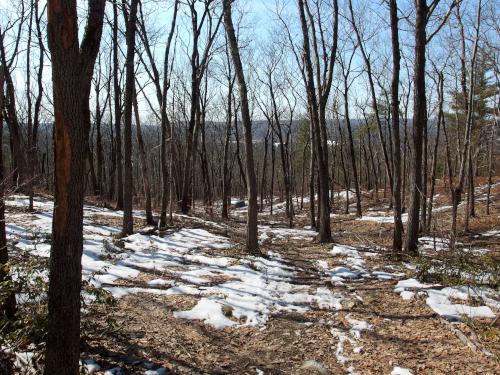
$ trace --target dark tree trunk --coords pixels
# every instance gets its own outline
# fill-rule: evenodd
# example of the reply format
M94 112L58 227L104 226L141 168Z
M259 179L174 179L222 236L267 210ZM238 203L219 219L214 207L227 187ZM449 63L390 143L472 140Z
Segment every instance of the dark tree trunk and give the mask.
M422 186L422 153L423 131L427 124L426 98L425 87L425 74L426 28L428 9L426 0L416 0L415 48L414 67L414 97L413 120L413 153L411 163L411 189L410 206L407 227L407 234L405 246L405 251L409 253L416 254L418 250L419 215Z
M246 247L249 252L258 255L260 254L258 242L257 221L258 210L257 199L258 194L254 164L252 135L252 127L247 95L247 89L237 41L232 21L231 8L231 0L223 0L224 18L224 23L233 63L238 83L240 95L241 105L242 120L245 132L246 160L247 188L248 199L247 230Z
M271 130L271 126L270 122L268 122L268 126L266 134L264 141L264 155L262 173L261 177L260 200L260 211L262 212L264 208L264 202L265 190L267 179L267 174L268 154L269 138ZM273 145L270 146L273 147Z
M3 67L6 96L4 99L4 105L7 115L5 119L9 127L10 143L13 166L13 183L17 190L24 192L28 189L25 185L27 178L26 174L27 170L25 155L24 145L22 137L22 133L18 117L18 112L16 106L16 100L15 87L5 53L4 34L0 33L0 54L1 64Z
M491 193L491 189L493 173L494 147L495 139L495 135L497 124L497 119L495 118L492 123L490 139L489 144L488 167L488 178L487 193L486 210L486 214L490 216Z
M326 103L327 95L318 98L316 94L316 89L314 81L314 74L311 59L311 54L309 38L309 30L305 14L303 0L298 0L298 4L303 41L303 52L306 75L306 88L309 111L311 115L311 121L314 128L313 136L314 140L313 144L316 150L318 170L318 178L319 182L318 187L319 225L319 233L318 238L320 242L329 242L332 240L330 223L329 188L328 153L327 149L325 111L324 104ZM336 34L333 39L334 47L331 54L335 56L336 48ZM329 88L327 84L325 92L329 93ZM322 88L318 87L319 92L322 92ZM335 2L335 10L338 10Z
M356 163L354 144L350 119L349 114L348 89L347 75L344 78L344 105L345 119L347 127L348 132L349 148L351 164L355 189L356 199L356 213L357 217L362 217L361 200L361 195L358 176L358 169Z
M5 180L3 162L3 147L0 147L0 283L1 283L9 279L10 277L5 266L9 260L5 227L5 215L4 192ZM4 315L7 319L12 319L15 317L16 307L16 301L14 291L12 291L5 299L3 303L0 307L0 315ZM3 145L3 113L2 109L4 104L4 70L2 65L0 63L0 145Z
M443 90L444 80L442 72L439 72L438 87L438 113L437 126L436 137L433 152L431 179L428 208L427 213L427 217L425 231L429 232L430 230L432 219L433 202L435 186L439 143L440 135L441 124L444 119L444 113L443 109L444 95Z
M315 185L316 155L314 141L314 127L312 123L312 119L310 115L309 128L310 156L309 171L309 207L310 225L312 229L318 229L318 226L316 220L315 195Z
M123 235L128 235L133 233L133 218L132 214L133 204L132 145L132 119L133 103L135 87L135 73L134 69L135 41L138 0L131 0L130 7L130 13L126 18L126 39L127 49L125 67L125 80L124 117L124 166L123 209L124 213L123 220L123 226L122 231Z
M144 189L145 197L145 201L146 221L148 225L156 225L153 215L152 210L151 187L149 175L149 166L146 151L145 143L142 134L137 98L136 94L135 92L134 99L134 111L136 126L136 131L137 139L139 150L139 156L141 164L143 185Z
M119 49L118 42L118 31L119 26L118 13L118 0L113 0L113 26L112 30L113 50L113 75L114 97L114 110L115 132L115 147L116 183L116 209L119 210L123 209L123 176L122 153L121 122L122 115L121 108L121 91L119 79L120 70L118 56Z
M80 329L81 260L83 243L83 210L85 162L90 126L89 98L93 69L101 38L105 4L104 0L89 1L88 19L81 46L78 42L78 28L76 0L61 2L50 0L48 4L48 36L52 67L53 99L55 120L54 131L55 199L54 205L48 298L48 326L44 374L75 375L79 373Z
M399 33L398 27L397 0L390 0L391 37L392 42L393 64L393 73L391 87L391 101L393 152L393 179L392 198L394 218L393 249L393 253L400 253L402 249L402 244L403 226L401 216L402 212L401 205L401 158L399 112L399 84L400 62Z
M226 48L226 56L228 63L228 90L227 101L226 128L224 145L223 168L223 175L222 198L222 219L228 219L228 202L230 202L230 181L229 160L230 146L232 114L232 94L234 79L232 76L230 65L230 58L229 53Z

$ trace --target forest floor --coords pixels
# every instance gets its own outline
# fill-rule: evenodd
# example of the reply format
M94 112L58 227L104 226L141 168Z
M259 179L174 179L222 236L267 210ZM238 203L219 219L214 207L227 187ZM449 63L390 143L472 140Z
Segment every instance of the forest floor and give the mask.
M363 198L364 218L342 214L345 201L336 195L332 224L334 244L317 244L314 231L308 229L307 207L297 213L293 230L286 227L283 203L275 203L272 216L268 205L259 217L259 236L263 257L251 257L244 253L244 209L233 209L231 220L225 222L197 211L194 216L174 215L174 227L160 234L146 227L142 211L134 212L135 227L143 231L119 240L121 213L90 205L85 206L83 275L89 284L107 291L115 297L97 305L89 293L83 319L82 367L87 373L106 374L490 374L500 374L500 345L498 273L500 250L499 202L500 185L497 181L493 188L490 216L485 214L485 186L477 188L477 217L471 219L470 232L459 235L460 261L446 249L450 216L449 199L444 187L438 189L431 235L421 238L419 258L392 259L387 251L392 239L392 215L381 192L378 202L369 192ZM26 211L26 197L13 196L6 200L7 237L15 244L10 255L21 264L25 254L46 260L49 255L52 201L37 197L34 214ZM29 373L32 358L27 350L15 354L19 372Z

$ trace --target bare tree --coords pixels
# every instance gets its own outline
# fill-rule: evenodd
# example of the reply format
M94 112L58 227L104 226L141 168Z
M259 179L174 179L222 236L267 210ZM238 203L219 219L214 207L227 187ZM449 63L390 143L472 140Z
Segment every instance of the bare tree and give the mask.
M247 220L247 228L246 247L249 252L256 255L260 254L258 242L257 221L258 210L257 199L257 185L254 164L253 150L252 129L248 99L247 88L237 40L233 25L232 17L231 0L223 0L223 15L225 28L235 72L238 82L240 97L242 121L245 132L246 165L248 205Z
M83 207L84 187L82 183L84 176L85 156L90 128L90 117L89 102L92 74L101 39L105 6L105 0L90 0L88 6L88 18L84 36L80 45L78 38L77 5L75 0L60 2L52 0L48 2L48 38L52 64L53 100L55 120L54 131L55 197L53 220L48 299L48 328L45 361L45 374L77 374L79 370L81 265L83 242Z
M120 210L123 209L123 176L122 153L121 121L122 117L121 101L120 72L118 55L119 49L119 43L118 38L119 30L118 7L118 0L113 0L113 19L112 34L113 56L113 74L114 108L115 134L115 140L116 176L116 209Z
M133 187L132 164L132 121L133 105L135 90L135 72L134 68L135 46L135 40L137 16L137 11L139 0L131 0L130 5L130 13L127 13L124 5L124 13L126 25L126 41L127 47L125 67L125 87L124 110L124 165L123 208L123 226L122 231L123 235L128 235L133 233L133 218L132 214L133 202Z
M401 217L402 213L401 196L401 153L400 136L399 89L400 57L399 34L398 22L397 0L390 0L390 12L391 34L393 61L393 67L391 89L391 107L392 129L393 153L393 177L392 198L394 218L393 247L393 252L397 253L401 252L402 248L403 225Z
M181 209L184 214L189 211L192 198L191 194L193 170L193 156L196 150L200 128L200 86L208 65L211 49L221 23L222 17L214 20L213 7L213 0L204 0L204 10L200 20L196 4L197 0L189 0L188 4L190 11L192 26L193 43L190 62L191 66L191 85L190 98L191 102L184 165L182 188L182 194ZM199 45L200 36L206 20L207 22L208 33L207 42L203 50L200 54Z
M4 168L3 147L0 147L0 283L1 283L9 279L8 269L6 265L9 259L5 226L5 204L4 199L5 183ZM16 311L16 301L14 291L12 291L5 299L4 303L0 307L0 313L9 319L13 319ZM0 65L0 145L3 145L3 117L4 95L4 70L2 65Z
M12 76L14 65L17 59L18 52L22 34L22 30L25 19L25 3L21 0L20 7L20 14L17 20L8 23L4 30L0 30L0 63L3 67L4 80L6 89L6 95L4 99L6 110L6 115L5 119L9 129L10 141L10 145L13 162L13 173L12 173L14 185L21 191L26 191L26 183L28 178L27 163L25 156L25 144L19 119L16 101L16 88ZM5 44L6 33L11 29L15 29L14 46L10 56L7 56L7 52Z
M328 45L324 35L319 2L315 2L316 8L317 26L307 1L298 0L298 7L303 41L302 46L305 71L303 77L306 88L308 106L312 128L313 147L317 157L319 188L318 200L319 232L319 242L328 242L332 239L331 235L329 197L329 178L326 121L326 107L332 84L334 65L337 49L338 25L338 6L337 1L333 0L333 35L331 47L327 50ZM319 51L321 44L323 60L320 62ZM312 56L314 54L315 67L312 65ZM320 36L318 43L316 28ZM312 53L311 50L311 39L312 41Z

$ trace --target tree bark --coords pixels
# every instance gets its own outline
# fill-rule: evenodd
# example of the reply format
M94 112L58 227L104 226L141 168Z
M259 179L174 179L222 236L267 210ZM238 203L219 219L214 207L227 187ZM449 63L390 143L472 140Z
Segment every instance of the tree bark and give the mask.
M393 253L400 253L402 249L403 223L401 217L402 212L401 205L401 160L399 110L399 88L400 58L399 35L398 25L397 0L390 0L391 37L392 42L393 68L391 88L391 102L393 153L393 181L392 196L394 219L393 244Z
M304 7L305 9L304 0L298 0L298 5L303 41L303 52L306 75L306 88L309 111L311 115L311 121L314 128L313 136L317 159L319 185L318 183L319 226L319 233L318 238L321 243L332 241L330 222L329 187L328 153L327 146L326 133L325 106L329 91L331 82L327 82L325 86L317 88L322 95L318 99L314 79L313 67L311 60L310 37ZM336 54L336 34L333 39L334 46L331 53L331 58ZM338 10L334 1L335 15L335 35L336 31ZM331 64L329 69L333 69L333 64Z
M85 159L90 127L89 99L93 69L101 38L105 5L105 0L89 0L87 26L80 46L78 42L78 28L76 0L61 1L48 0L48 37L52 66L53 100L55 120L54 131L55 198L54 205L48 298L48 326L44 374L75 375L79 373L80 331L81 260L83 243L83 210Z
M5 224L5 214L4 191L5 182L3 162L3 147L0 147L0 283L10 279L8 272L8 268L5 266L9 260ZM0 314L9 319L13 319L15 317L16 309L16 301L14 291L12 291L5 299L3 303L0 307ZM4 104L4 70L2 65L0 65L0 145L3 145L3 113L2 109Z
M113 76L114 98L114 110L115 132L115 147L116 183L116 209L119 210L123 209L123 176L122 153L121 120L122 116L121 107L121 91L119 79L119 72L120 74L118 55L119 50L118 41L119 22L118 17L118 0L113 0L113 25L112 29L113 51Z
M433 202L435 186L439 143L440 135L441 124L444 119L443 103L444 101L444 77L442 73L443 72L439 72L438 85L438 113L437 126L436 137L433 152L431 179L427 216L425 231L429 232L430 230L432 218Z
M405 251L412 254L416 254L418 250L419 215L422 186L422 153L423 131L427 124L426 98L425 87L425 67L426 59L425 55L426 47L426 27L428 11L427 0L416 0L415 46L414 69L414 97L413 120L413 153L411 163L411 189L410 206L407 227L407 234L405 246Z
M242 121L245 132L246 160L247 189L248 201L246 247L249 252L256 255L260 255L258 242L257 221L258 208L257 201L257 186L254 165L252 131L252 127L247 95L247 89L238 44L233 26L231 10L231 0L223 0L224 18L224 22L225 28L239 88L241 105Z
M135 58L135 40L137 17L138 0L131 0L130 7L130 14L126 15L126 39L127 49L125 67L125 80L124 117L124 175L123 198L123 222L122 235L129 235L133 233L133 218L132 214L133 204L132 145L132 116L135 85L134 56Z
M143 185L144 186L145 198L146 223L149 225L156 225L153 215L152 210L151 187L149 175L149 165L146 153L145 143L143 138L138 107L137 96L135 92L134 99L134 113L135 117L136 129L137 141L139 149L139 156L141 164Z

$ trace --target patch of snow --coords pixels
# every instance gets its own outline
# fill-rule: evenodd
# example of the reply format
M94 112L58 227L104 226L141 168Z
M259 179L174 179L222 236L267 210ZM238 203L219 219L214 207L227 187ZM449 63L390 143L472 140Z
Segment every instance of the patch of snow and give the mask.
M426 284L419 282L417 279L413 278L409 278L411 279L402 280L398 281L398 282L395 287L395 292L399 293L403 291L407 288L421 289L430 288L436 285L431 284Z
M402 291L400 294L403 300L410 300L414 298L415 292L409 291Z
M100 371L101 367L94 360L90 359L83 359L85 360L80 360L80 372L86 374L93 374L99 371Z
M175 282L171 281L173 280L156 279L148 281L148 285L154 286L158 286L171 285Z
M356 339L360 339L361 335L361 331L369 330L373 327L368 322L354 319L352 318L348 315L347 317L346 315L346 319L351 325L352 326L350 330L351 335Z
M372 329L372 326L368 322L359 320L352 318L349 314L345 318L350 325L351 323L351 327L347 333L337 328L331 328L330 332L338 341L335 353L338 364L344 365L351 360L344 352L346 342L349 343L352 348L353 353L359 353L363 348L356 346L357 340L359 340L361 336L361 332ZM349 374L356 374L353 367L349 366L347 370Z
M463 315L472 318L495 318L495 314L491 308L500 308L500 304L494 299L489 296L496 293L495 297L498 298L498 293L484 290L462 287L448 287L440 289L433 289L436 285L424 284L415 279L400 280L396 285L394 291L400 294L403 299L408 300L413 298L416 292L406 290L411 289L420 290L425 289L427 296L426 303L433 311L444 318L453 321L459 321ZM486 306L470 306L465 304L453 303L450 299L458 299L466 301L471 296L480 298L485 302Z
M201 320L217 329L221 329L227 327L231 327L237 324L236 322L229 319L223 314L222 310L222 306L219 302L212 300L208 298L203 298L198 301L197 305L190 310L186 311L178 311L173 313L176 318L192 319Z
M148 370L144 372L144 375L164 375L168 373L168 371L166 368L162 367L159 368L155 370Z
M357 220L364 221L370 221L380 223L387 223L391 224L394 223L394 218L392 214L391 213L381 212L369 212L359 218L357 218ZM401 219L403 223L407 221L408 217L407 213L401 215Z
M488 237L500 237L500 230L490 230L485 232L484 232L479 235L479 236Z
M391 375L412 375L412 372L409 370L405 368L399 367L395 366L397 367L394 367L391 373Z
M271 242L281 241L290 239L295 240L311 240L317 236L317 233L313 230L308 229L288 228L274 228L269 226L263 225L258 225L259 235L259 241L262 243L271 238Z
M468 297L464 298L463 292L458 291L454 288L445 288L441 290L433 290L431 289L427 291L428 295L426 302L435 312L446 319L454 321L458 321L462 315L472 318L495 318L494 312L487 306L470 306L463 304L455 304L450 301L450 298L465 299Z
M120 375L124 374L123 370L119 367L116 367L105 371L104 374L105 375Z

